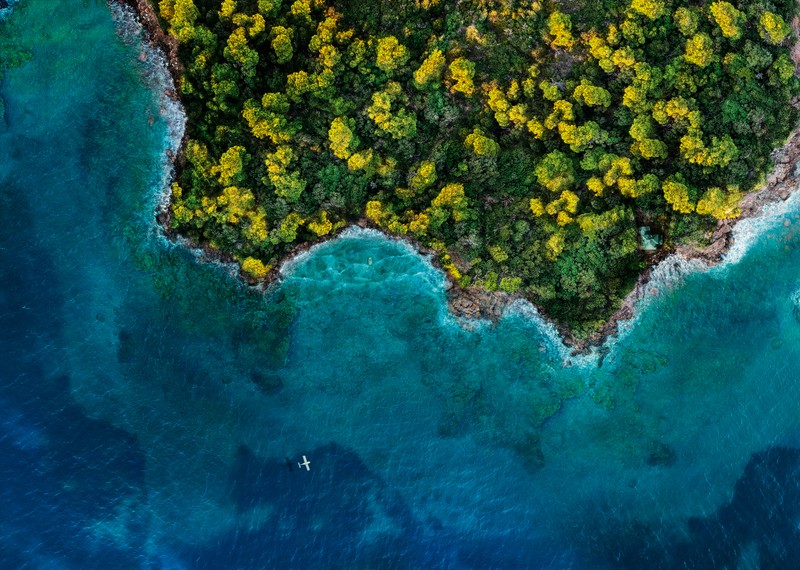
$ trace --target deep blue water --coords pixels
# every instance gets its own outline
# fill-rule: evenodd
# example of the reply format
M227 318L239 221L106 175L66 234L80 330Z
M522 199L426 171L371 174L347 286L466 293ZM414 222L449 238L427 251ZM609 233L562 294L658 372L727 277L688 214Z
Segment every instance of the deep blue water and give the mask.
M443 276L408 247L365 232L353 232L290 264L281 287L266 294L244 288L225 267L199 263L191 252L162 238L154 220L169 132L149 62L139 62L140 45L121 40L108 5L94 1L23 0L0 30L4 45L29 49L30 62L7 73L0 87L6 113L0 132L0 568L53 568L796 568L800 566L800 210L796 203L762 221L742 224L733 264L684 276L665 270L637 321L601 355L572 359L529 310L512 311L496 326L463 327L445 311ZM310 472L285 466L305 454L312 461Z

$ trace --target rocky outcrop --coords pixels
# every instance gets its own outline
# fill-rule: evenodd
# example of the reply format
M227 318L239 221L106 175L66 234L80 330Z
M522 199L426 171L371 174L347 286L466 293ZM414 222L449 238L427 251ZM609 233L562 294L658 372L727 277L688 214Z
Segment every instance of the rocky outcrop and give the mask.
M138 14L140 21L147 33L147 38L151 45L160 49L166 58L168 67L171 74L176 85L178 85L182 72L183 68L178 56L178 43L177 39L165 33L161 26L159 19L151 3L147 0L116 0L121 3L129 6ZM177 94L173 92L170 95L177 100Z

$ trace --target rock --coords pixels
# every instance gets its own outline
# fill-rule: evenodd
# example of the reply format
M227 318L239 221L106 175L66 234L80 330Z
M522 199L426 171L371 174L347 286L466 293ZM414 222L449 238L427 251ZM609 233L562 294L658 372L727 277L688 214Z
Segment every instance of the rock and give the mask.
M786 200L788 199L790 194L789 193L787 190L782 190L779 194L780 199L785 201Z

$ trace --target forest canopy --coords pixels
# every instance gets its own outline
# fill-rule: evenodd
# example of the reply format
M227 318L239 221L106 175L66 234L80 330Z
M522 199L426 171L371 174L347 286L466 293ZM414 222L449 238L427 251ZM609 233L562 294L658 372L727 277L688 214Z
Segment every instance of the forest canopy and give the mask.
M617 307L646 264L638 243L639 228L647 224L666 236L666 244L701 243L717 220L738 217L738 201L764 178L771 150L784 141L799 119L791 102L800 92L790 57L792 2L751 0L696 3L662 0L587 0L577 4L507 0L375 0L367 3L342 0L161 0L158 8L167 30L179 40L184 71L178 88L189 117L189 135L181 174L173 186L172 225L176 230L236 258L248 274L260 279L298 244L320 239L363 217L390 234L410 237L436 252L443 266L460 285L522 293L556 321L568 324L578 337L594 331Z

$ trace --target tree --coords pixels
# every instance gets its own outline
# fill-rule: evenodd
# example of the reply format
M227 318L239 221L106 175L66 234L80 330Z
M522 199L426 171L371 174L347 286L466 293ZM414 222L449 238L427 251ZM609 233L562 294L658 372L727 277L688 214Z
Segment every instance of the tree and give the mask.
M294 153L288 145L283 145L278 147L274 153L268 153L265 162L268 173L268 177L274 188L277 195L283 198L289 203L297 202L307 186L307 182L301 176L299 172L295 171L290 171L289 167L294 158Z
M697 33L687 40L684 55L685 59L691 63L700 67L706 67L711 61L713 57L713 43L710 37L704 33Z
M359 141L354 132L355 121L346 117L337 117L332 121L328 134L330 143L330 147L336 157L343 159L348 159L359 145Z
M277 93L268 93L263 96L261 104L253 100L245 101L242 115L255 138L262 139L269 139L273 144L278 145L286 143L295 135L299 128L288 120L286 115L289 110L289 102L283 94Z
M257 279L263 279L268 275L272 268L271 266L264 264L261 260L251 257L246 257L241 264L242 270L251 276Z
M688 214L694 211L695 207L690 201L689 188L683 181L683 176L675 176L669 178L662 183L662 189L664 197L667 202L671 206L673 210L684 214Z
M296 0L291 6L290 11L292 15L303 20L307 22L311 22L311 0Z
M791 30L789 26L781 16L765 10L759 19L759 30L762 38L774 45L780 44L784 40Z
M471 134L466 137L465 144L469 149L470 147L477 156L495 157L499 151L499 146L496 141L486 135L480 128L476 127Z
M634 11L639 13L645 16L651 20L655 20L663 14L665 4L664 4L663 0L632 0L631 7Z
M307 224L307 227L315 234L320 237L329 234L333 228L333 224L328 218L327 212L323 210L320 214L318 220L313 220Z
M531 211L534 216L539 217L543 215L546 211L543 203L541 199L537 198L531 198L529 202L529 207Z
M236 182L242 182L243 161L247 156L245 148L241 146L235 146L228 149L220 158L219 165L211 169L211 173L217 175L219 183L224 186L228 186Z
M446 61L442 51L438 49L434 49L425 59L420 66L414 73L414 80L416 88L424 88L430 85L437 86L441 80Z
M582 152L589 146L594 143L601 143L605 138L605 134L596 122L589 121L582 125L577 125L561 121L557 127L560 135L563 142L568 145L573 152L577 153Z
M245 78L252 79L255 75L255 70L259 60L258 53L248 46L245 28L239 27L232 32L227 41L227 45L224 51L225 58L239 65Z
M382 205L381 201L376 200L372 200L366 203L366 216L376 224L379 226L383 226L393 217L393 213Z
M292 42L293 30L280 26L274 26L271 31L272 40L271 44L276 56L276 62L279 64L285 64L292 60L293 50Z
M293 243L297 238L297 231L304 222L304 220L300 214L296 212L292 212L283 219L278 227L271 234L270 238L273 243Z
M698 13L695 8L685 7L681 7L675 10L673 17L676 25L681 33L682 34L687 37L691 37L696 33L700 18Z
M564 121L570 122L574 120L575 116L572 103L565 100L559 100L554 102L552 113L544 120L544 126L548 129L553 129L557 128L559 122Z
M236 0L223 0L219 11L219 15L220 19L225 20L230 20L235 12L237 7Z
M718 187L714 187L708 189L701 197L697 204L696 209L697 213L701 215L710 215L718 219L724 219L735 218L739 216L741 212L738 206L742 194L735 190L730 190L726 191Z
M508 112L511 106L506 97L505 92L495 85L490 88L488 94L488 106L494 113L495 120L502 127L508 126L510 122Z
M367 114L374 122L381 132L389 135L394 139L410 138L416 136L417 119L413 113L402 108L393 115L392 110L393 103L400 101L405 102L405 98L400 84L396 82L389 82L383 90L372 95L372 103L367 110Z
M622 195L631 198L638 198L644 195L656 192L660 187L660 181L653 173L646 173L642 179L637 180L625 177L621 177L616 181Z
M408 229L413 233L419 237L423 236L427 233L430 222L430 217L425 213L420 213L413 216L408 225Z
M451 88L452 91L462 93L467 96L471 96L474 91L473 79L475 72L475 64L472 62L463 58L458 58L450 64L449 69L451 77L454 82Z
M376 65L382 70L390 75L397 69L405 65L409 57L408 49L400 43L395 36L389 36L378 39L377 50Z
M742 36L742 31L740 27L746 20L745 15L728 2L723 0L717 0L710 5L710 11L716 23L719 27L724 37L734 40L738 39Z
M552 216L556 216L556 221L559 226L564 226L574 221L573 217L569 214L576 214L579 201L579 198L573 191L565 190L560 195L558 199L552 201L546 206L545 211Z
M433 161L422 161L412 175L409 183L410 187L416 191L421 191L431 186L437 180L436 165Z
M461 221L465 214L467 207L467 200L464 193L463 185L459 183L452 183L444 186L436 197L432 202L432 206L451 209L454 221Z
M576 86L573 92L573 98L577 101L591 107L600 106L607 109L611 103L611 94L604 88L592 85L589 81L585 79L581 81L580 85Z
M168 22L170 27L169 31L171 35L175 36L181 43L188 43L193 39L195 32L195 25L196 21L199 16L199 12L194 4L193 0L162 0L159 4L159 10L162 17Z
M241 188L234 186L225 187L222 193L215 199L216 212L214 212L221 221L231 224L237 224L244 218L250 214L255 203L254 197L252 193L249 189Z
M563 48L569 52L572 48L575 41L571 33L572 27L570 16L557 11L553 11L547 19L547 33L551 46L555 48Z
M364 170L370 177L374 172L375 163L374 160L374 154L372 149L367 149L352 154L348 160L348 168L353 171Z
M539 183L552 192L561 192L569 188L574 184L575 178L574 168L572 162L565 154L560 151L552 151L543 158L537 165L535 169L535 174Z

